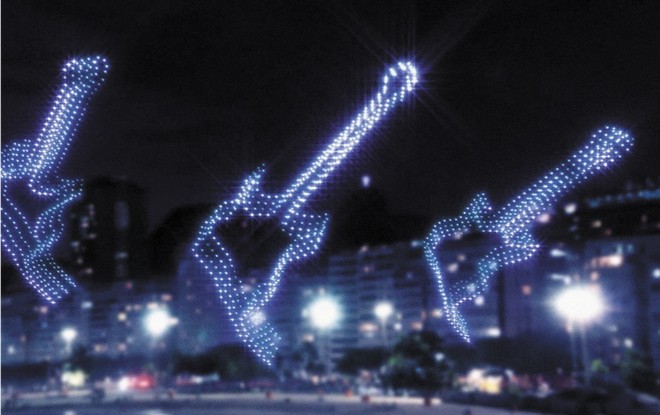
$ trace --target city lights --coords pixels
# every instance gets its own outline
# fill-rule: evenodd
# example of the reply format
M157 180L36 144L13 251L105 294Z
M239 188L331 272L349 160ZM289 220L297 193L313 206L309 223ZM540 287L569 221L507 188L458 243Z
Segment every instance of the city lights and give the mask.
M322 185L328 177L384 116L410 93L417 82L417 71L411 63L400 63L388 69L378 93L359 113L355 119L312 161L284 192L273 195L262 192L260 186L265 169L261 168L246 178L239 192L235 197L220 204L201 226L192 247L192 252L215 283L220 298L239 337L260 360L268 365L272 364L280 337L268 322L264 310L275 294L288 265L314 254L319 248L326 232L328 219L326 215L311 214L304 211L306 202ZM249 293L244 293L240 288L240 282L232 256L215 232L218 225L235 219L239 214L258 219L276 218L284 232L293 240L277 258L265 281L258 285Z
M53 304L66 295L75 284L71 278L56 262L52 255L53 248L62 235L64 224L63 212L70 203L81 196L81 184L75 180L60 178L58 172L91 98L103 82L110 66L104 58L97 56L69 60L61 70L61 86L40 132L35 139L29 139L10 143L2 148L2 247L27 283L44 299ZM28 213L29 209L19 203L19 199L13 194L14 190L20 191L27 190L34 200L35 205L44 206L42 211L32 219Z
M629 134L617 128L606 126L592 135L587 144L576 152L567 160L559 165L514 198L498 211L493 211L484 193L477 194L461 215L455 218L443 219L435 224L426 239L424 247L426 260L435 275L446 315L454 330L466 341L471 341L466 321L458 309L460 305L486 292L490 278L503 266L529 259L539 247L531 235L531 227L534 221L540 214L549 209L564 195L576 186L597 173L605 170L623 157L632 147L633 139ZM439 245L446 240L458 237L473 230L485 233L494 233L500 237L502 245L493 249L478 261L476 273L469 279L461 281L446 280L438 253Z

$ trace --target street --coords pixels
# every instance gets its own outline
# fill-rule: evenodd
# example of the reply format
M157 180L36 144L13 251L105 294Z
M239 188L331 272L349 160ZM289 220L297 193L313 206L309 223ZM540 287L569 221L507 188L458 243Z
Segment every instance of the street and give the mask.
M273 394L269 400L265 394L256 392L241 394L209 394L199 396L180 394L170 398L165 395L156 398L152 393L128 397L108 396L102 403L92 404L88 395L61 397L48 397L21 399L14 410L3 409L3 413L46 415L92 415L111 414L134 415L195 415L218 414L228 415L267 414L311 414L318 415L328 413L340 415L377 414L405 415L424 414L463 415L500 415L509 414L531 415L535 413L464 405L441 403L436 399L430 407L424 406L421 398L399 397L372 397L368 403L362 402L360 397L348 397L341 395L289 394L290 393Z

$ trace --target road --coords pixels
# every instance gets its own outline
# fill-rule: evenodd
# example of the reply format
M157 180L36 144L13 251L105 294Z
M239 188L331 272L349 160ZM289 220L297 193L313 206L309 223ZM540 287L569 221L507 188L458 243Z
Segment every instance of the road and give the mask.
M336 415L361 415L366 414L401 415L431 414L446 415L512 415L534 415L535 413L444 403L434 400L431 407L424 406L421 398L387 397L373 397L367 404L358 397L349 397L342 395L327 395L322 397L312 394L275 393L269 400L264 393L220 394L207 394L198 396L179 394L171 398L164 395L156 398L152 392L128 397L108 395L102 403L91 404L88 396L81 394L66 397L27 396L19 399L17 408L9 410L5 408L2 413L41 415L103 415L110 414L133 415L206 415L214 414L231 415L265 415L304 414L317 415L329 414Z

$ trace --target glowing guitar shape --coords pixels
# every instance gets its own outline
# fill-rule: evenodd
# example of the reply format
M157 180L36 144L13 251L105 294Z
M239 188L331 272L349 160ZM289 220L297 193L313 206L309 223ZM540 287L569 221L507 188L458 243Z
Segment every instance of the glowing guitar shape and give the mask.
M266 194L259 188L265 170L261 168L246 178L236 197L221 203L202 225L192 247L193 253L214 281L220 298L239 337L258 358L268 365L272 364L280 337L266 320L265 307L277 291L284 272L291 263L301 260L313 254L319 249L327 227L328 216L304 213L305 204L309 198L348 155L388 112L409 93L417 82L417 71L411 63L401 63L389 69L383 79L380 91L347 127L309 165L282 194ZM284 232L291 238L291 242L278 257L270 271L267 279L248 292L244 292L231 255L214 232L218 225L235 219L239 215L254 218L275 218Z
M474 299L487 290L489 280L499 268L528 259L535 253L539 246L532 237L531 228L534 220L574 187L618 161L629 152L634 139L623 131L613 127L606 126L593 134L590 141L570 157L517 196L498 211L494 213L484 193L477 194L469 205L459 217L441 220L435 224L424 242L425 257L437 281L445 314L452 327L468 343L470 339L466 322L458 309L461 304ZM443 241L457 238L464 234L474 230L485 233L492 233L499 236L502 244L493 249L477 262L476 274L469 280L450 283L445 281L443 266L438 255L438 248Z
M29 139L12 143L2 148L2 247L27 283L45 300L54 304L68 293L75 285L71 278L55 261L51 251L61 236L64 227L63 212L67 205L81 196L81 185L79 181L60 178L57 173L91 98L103 82L109 66L105 59L97 56L70 60L61 70L62 83L48 116L36 140ZM25 209L21 209L12 194L15 185L26 185L30 196L36 196L39 203L49 205L31 221Z

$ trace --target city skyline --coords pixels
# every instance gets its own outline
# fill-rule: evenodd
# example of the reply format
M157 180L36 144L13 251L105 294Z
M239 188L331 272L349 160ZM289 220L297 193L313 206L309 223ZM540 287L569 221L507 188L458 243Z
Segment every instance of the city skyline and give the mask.
M3 144L30 136L39 126L51 98L57 67L70 56L85 53L104 53L113 67L105 88L93 102L63 170L68 177L123 176L147 189L151 229L158 225L172 209L185 203L217 203L236 191L241 180L263 162L267 167L267 190L280 189L316 150L336 132L376 85L380 69L402 55L420 66L420 88L407 104L379 130L342 175L320 192L317 211L326 211L366 172L383 192L394 212L421 214L435 219L457 214L477 190L487 192L497 205L548 167L562 161L587 133L605 122L629 130L638 140L631 157L591 184L597 186L660 174L652 155L660 153L657 98L660 94L660 78L656 72L660 41L652 23L660 16L657 5L605 2L590 6L560 3L535 7L513 4L507 6L403 4L317 6L284 2L250 7L237 4L183 6L166 2L123 7L104 2L56 6L29 2L3 3L2 56Z
M374 394L394 403L398 395L465 404L560 412L565 399L579 411L592 404L602 412L627 413L644 405L659 411L660 369L660 152L660 2L608 0L585 2L377 0L349 1L144 0L139 2L10 0L2 3L1 47L2 153L2 410L61 400L69 407L80 398L121 411L182 401L181 409L196 409L201 400L235 391L264 393L267 401L284 392L317 399L319 406L336 398L369 404Z

